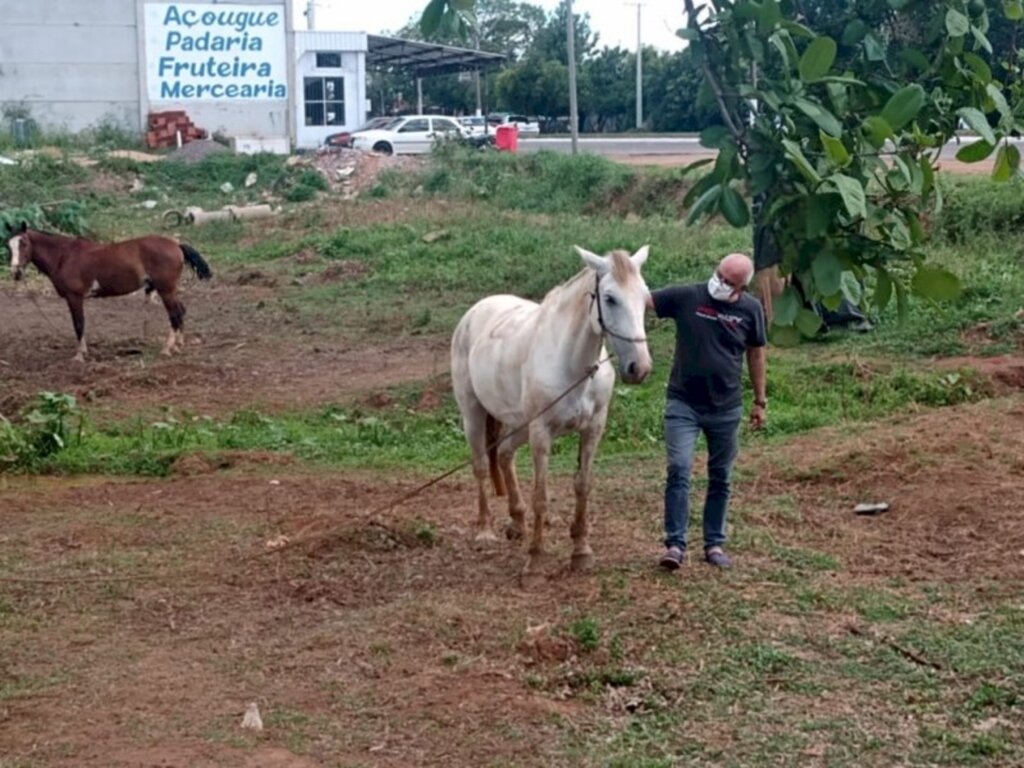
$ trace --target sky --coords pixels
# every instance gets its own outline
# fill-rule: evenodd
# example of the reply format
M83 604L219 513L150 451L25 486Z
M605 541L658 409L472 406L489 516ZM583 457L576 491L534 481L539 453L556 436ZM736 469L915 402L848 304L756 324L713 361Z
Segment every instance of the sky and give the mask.
M429 0L315 0L316 29L324 30L362 31L372 34L395 33L414 16L418 18ZM573 0L573 11L578 14L589 13L591 27L599 36L598 46L619 46L628 50L635 50L637 33L637 13L635 2L623 0ZM683 25L682 0L639 0L642 4L640 29L643 45L669 51L681 50L684 42L675 36L675 30ZM527 0L551 13L557 6L560 0ZM308 0L294 0L297 13L303 13ZM304 28L304 20L298 20L297 28Z

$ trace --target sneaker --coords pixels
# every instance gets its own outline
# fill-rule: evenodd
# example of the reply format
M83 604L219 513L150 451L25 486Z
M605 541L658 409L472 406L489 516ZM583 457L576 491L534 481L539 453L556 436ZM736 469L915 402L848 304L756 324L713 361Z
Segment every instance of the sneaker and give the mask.
M705 550L705 560L708 564L721 569L728 569L732 567L732 562L728 555L724 552L722 548L717 546L713 546Z
M670 546L659 560L659 564L662 568L670 571L674 571L680 568L685 563L685 549L677 546Z

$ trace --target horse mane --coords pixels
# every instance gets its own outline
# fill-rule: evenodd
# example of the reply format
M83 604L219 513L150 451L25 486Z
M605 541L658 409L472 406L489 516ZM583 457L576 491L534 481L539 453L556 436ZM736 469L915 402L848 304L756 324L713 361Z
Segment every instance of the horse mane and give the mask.
M632 262L630 253L624 250L616 249L607 254L611 262L611 272L616 282L623 286L627 286L636 279L637 271ZM551 301L557 301L558 297L575 286L586 277L592 280L593 270L585 266L567 280L551 288L540 303L545 304Z
M34 234L56 239L80 242L93 243L93 241L87 239L79 236L67 235L57 232L47 230L35 229L30 228L28 231Z

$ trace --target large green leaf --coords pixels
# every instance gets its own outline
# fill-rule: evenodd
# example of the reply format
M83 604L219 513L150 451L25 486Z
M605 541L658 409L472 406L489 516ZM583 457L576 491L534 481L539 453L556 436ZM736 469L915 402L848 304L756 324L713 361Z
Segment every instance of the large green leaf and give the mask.
M773 313L773 324L781 326L788 326L793 324L796 319L802 304L801 300L795 289L791 286L786 286L782 293L772 301Z
M891 96L882 110L881 116L894 131L899 131L902 127L915 118L925 104L926 96L924 89L920 85L914 84L903 87Z
M962 162L969 163L979 162L989 157L995 149L995 144L980 139L969 144L965 144L956 154L956 159Z
M817 126L832 136L839 137L842 135L842 126L840 121L830 112L823 107L804 98L796 97L793 102L796 107L815 122Z
M819 183L822 179L816 170L803 153L799 145L788 139L784 139L782 142L788 159L790 159L807 179L815 183Z
M881 116L869 116L863 123L862 128L871 144L876 148L880 148L884 146L885 141L893 137L893 130L889 123Z
M697 221L705 212L712 212L722 193L723 188L721 184L715 184L700 197L691 209L688 214L685 221L687 225L691 225Z
M863 295L863 289L860 283L854 274L848 271L842 273L841 280L841 291L846 300L855 305L859 305Z
M869 30L866 24L860 19L854 19L848 23L844 29L841 37L841 41L844 46L852 47L858 44L865 37Z
M963 56L964 60L970 67L980 81L986 85L992 82L992 73L989 64L981 57L971 52L966 52Z
M823 131L820 131L820 138L825 149L828 157L833 164L839 167L844 167L849 164L851 158L844 144L838 139L831 136Z
M812 240L822 237L827 234L835 217L836 209L832 202L836 197L832 195L813 194L807 197L806 208L806 234L808 239Z
M1014 176L1017 172L1020 165L1020 152L1017 146L1013 144L1002 144L999 148L996 158L993 170L992 177L995 181L1005 182Z
M961 286L957 277L949 271L934 267L921 267L914 274L911 284L914 293L923 297L943 301L949 301L957 299L961 292Z
M712 125L702 130L700 134L699 141L700 145L712 149L721 149L723 145L733 141L729 129L723 125Z
M884 310L891 300L893 289L893 282L890 276L886 270L882 268L876 268L876 284L874 296L874 303L879 310Z
M928 59L920 50L912 48L908 48L900 51L898 57L904 61L919 72L925 72L929 70L931 65Z
M710 189L718 184L717 179L711 174L707 174L699 179L697 183L688 191L683 200L683 204L684 208L689 208L702 196Z
M792 325L786 326L773 325L770 332L770 339L773 344L780 347L796 347L801 343L802 335L798 328Z
M871 32L864 37L865 54L868 60L872 62L884 62L886 59L886 52L884 46L874 32Z
M978 46L983 49L991 55L994 51L991 42L978 26L972 25L970 31Z
M864 218L867 216L865 191L860 182L853 178L844 174L834 174L827 179L837 190L841 196L847 211L851 216Z
M423 13L420 23L420 29L425 38L431 38L439 28L446 9L446 0L431 0Z
M971 107L965 107L957 110L957 115L964 119L968 126L976 132L983 140L992 145L996 144L996 137L984 113L978 109Z
M801 79L805 82L811 82L825 76L831 68L835 60L837 52L836 42L831 37L823 36L813 40L805 51L800 60L798 69Z
M721 196L720 207L723 215L730 224L735 227L744 227L750 222L750 212L747 204L743 197L733 188L729 186L723 186Z
M962 37L969 33L971 27L969 18L962 12L951 7L947 12L945 21L948 34L952 37Z
M826 250L816 256L811 265L811 269L817 291L824 295L832 295L840 291L843 271L840 261L832 250Z
M689 174L701 168L714 162L714 158L704 158L688 164L681 169L681 175L685 177Z
M777 0L763 0L760 15L758 21L759 31L761 35L767 37L783 19L783 14Z
M822 320L816 313L809 309L801 308L795 321L795 325L802 335L808 338L814 338L822 327Z
M1012 116L1012 111L999 85L995 83L991 82L986 85L986 92L993 105L1003 119L1008 121Z
M1021 0L1003 0L1003 10L1006 18L1013 21L1024 19L1024 2Z

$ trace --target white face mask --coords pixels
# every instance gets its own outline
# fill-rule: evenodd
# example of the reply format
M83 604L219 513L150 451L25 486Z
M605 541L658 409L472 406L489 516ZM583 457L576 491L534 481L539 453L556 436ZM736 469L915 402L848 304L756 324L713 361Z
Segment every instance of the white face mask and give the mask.
M709 293L713 299L724 302L730 300L734 294L734 289L723 281L722 281L716 271L709 280L707 285Z

